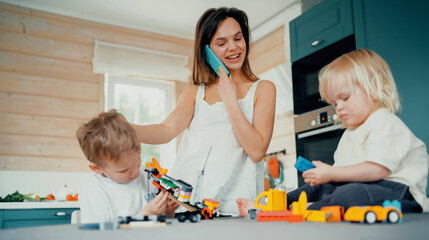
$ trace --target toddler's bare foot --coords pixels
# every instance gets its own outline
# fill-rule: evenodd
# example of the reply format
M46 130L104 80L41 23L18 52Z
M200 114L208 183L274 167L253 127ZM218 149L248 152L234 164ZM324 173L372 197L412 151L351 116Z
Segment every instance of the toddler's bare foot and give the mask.
M255 202L251 200L247 199L239 198L236 201L240 214L242 217L249 216L248 210L254 208L255 208Z

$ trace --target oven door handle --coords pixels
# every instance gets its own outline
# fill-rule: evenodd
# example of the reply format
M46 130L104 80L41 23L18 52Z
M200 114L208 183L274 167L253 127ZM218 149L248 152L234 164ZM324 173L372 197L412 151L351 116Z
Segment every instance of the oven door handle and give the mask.
M307 132L303 133L299 133L297 136L298 139L300 139L313 136L335 130L340 129L343 127L342 124L336 124L331 126L322 128Z

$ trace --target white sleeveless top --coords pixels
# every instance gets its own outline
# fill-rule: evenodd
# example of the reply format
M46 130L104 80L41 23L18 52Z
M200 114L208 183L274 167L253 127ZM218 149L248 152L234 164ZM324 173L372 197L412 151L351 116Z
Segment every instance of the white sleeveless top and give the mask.
M223 102L217 102L211 105L204 100L205 90L205 85L201 84L197 92L193 118L190 124L183 134L178 151L177 156L169 175L177 179L181 179L190 184L194 187L191 199L195 197L197 180L204 166L210 147L212 147L199 188L198 199L195 201L200 201L205 198L209 198L214 199L220 202L219 210L221 215L227 215L238 216L239 213L236 202L236 198L243 198L255 200L258 194L263 191L263 176L264 171L263 166L263 160L255 164L246 154L236 138L225 107ZM254 107L254 97L259 80L258 79L251 87L244 98L238 100L241 108L248 121L252 124Z

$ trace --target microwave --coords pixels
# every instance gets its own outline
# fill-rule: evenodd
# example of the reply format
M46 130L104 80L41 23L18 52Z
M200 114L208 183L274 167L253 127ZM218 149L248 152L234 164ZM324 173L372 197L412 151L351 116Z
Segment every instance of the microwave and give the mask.
M328 104L321 99L319 92L319 84L318 75L321 68L322 68L338 57L356 49L355 39L354 34L335 43L299 60L295 61L292 65L293 98L294 102L294 114L297 115L301 114L327 106Z

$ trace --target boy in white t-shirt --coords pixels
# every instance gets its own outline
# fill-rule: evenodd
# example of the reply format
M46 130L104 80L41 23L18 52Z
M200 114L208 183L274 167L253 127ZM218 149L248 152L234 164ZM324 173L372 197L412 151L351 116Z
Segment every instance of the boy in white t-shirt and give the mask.
M162 191L152 200L147 202L149 187L148 180L141 166L140 151L140 145L135 132L124 117L114 110L110 110L109 112L103 113L93 119L79 128L76 133L79 143L86 158L90 161L89 168L95 173L83 187L79 195L79 204L81 211L81 223L88 223L112 221L121 216L125 217L132 216L166 215L168 217L174 216L174 212L178 204L168 199L168 193Z

